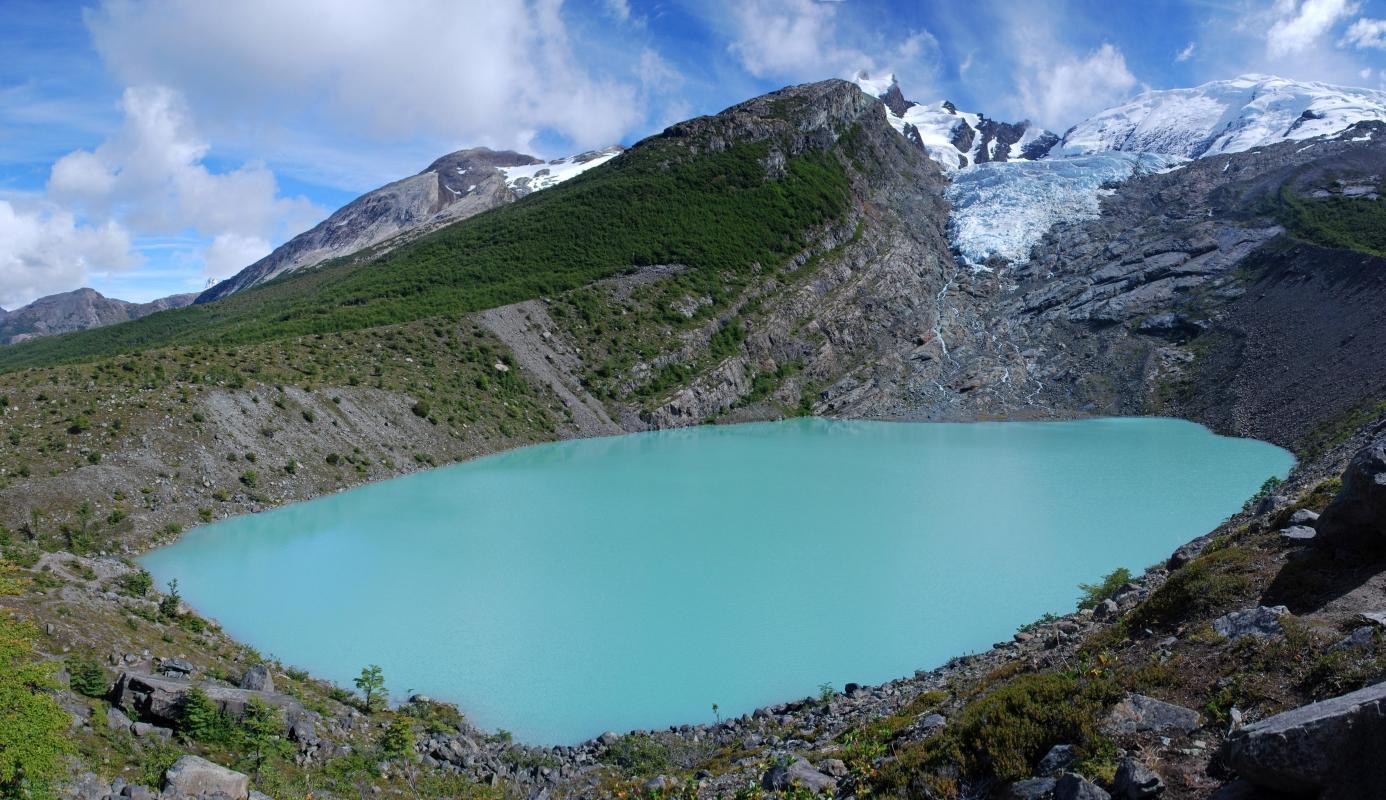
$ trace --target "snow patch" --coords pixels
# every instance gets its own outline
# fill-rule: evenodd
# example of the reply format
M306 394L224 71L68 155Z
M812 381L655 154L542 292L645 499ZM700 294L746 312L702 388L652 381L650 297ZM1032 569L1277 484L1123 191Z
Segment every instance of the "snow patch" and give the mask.
M621 153L621 148L614 147L601 151L591 152L543 163L500 168L508 186L533 192L551 187L607 162Z

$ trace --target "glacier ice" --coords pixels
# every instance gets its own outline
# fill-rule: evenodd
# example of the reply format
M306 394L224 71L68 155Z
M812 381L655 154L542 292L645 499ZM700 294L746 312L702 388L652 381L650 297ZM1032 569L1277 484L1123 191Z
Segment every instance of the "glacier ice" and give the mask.
M955 172L945 194L951 205L950 238L966 263L978 270L994 255L1017 265L1028 260L1030 250L1056 222L1097 218L1103 187L1138 175L1169 170L1185 163L1185 159L1160 154L1110 151L1078 156L1027 161L983 163Z

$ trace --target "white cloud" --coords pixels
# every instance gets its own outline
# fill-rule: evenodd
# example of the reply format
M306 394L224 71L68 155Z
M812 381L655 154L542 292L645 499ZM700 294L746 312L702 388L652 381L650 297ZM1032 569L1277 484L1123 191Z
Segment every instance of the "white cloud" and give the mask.
M619 21L624 22L629 20L631 16L631 12L628 0L604 0L604 7L607 15Z
M1193 57L1196 51L1196 43L1190 42L1175 55L1175 62L1179 63L1184 62Z
M1286 56L1307 50L1338 23L1356 13L1359 5L1346 0L1279 0L1274 8L1278 18L1266 31L1267 53L1273 58Z
M407 3L343 2L339 0L248 0L236 3L202 3L179 0L107 0L85 16L96 46L106 63L126 85L167 85L196 100L199 119L217 119L230 128L240 119L275 120L289 128L304 121L328 122L342 134L365 134L383 142L422 136L462 143L527 148L537 131L550 129L584 147L611 144L643 119L635 85L597 75L580 60L561 13L561 0L417 0Z
M71 213L58 209L18 205L7 200L0 200L0 306L11 309L44 295L73 289L86 283L90 272L125 270L139 263L139 256L132 252L130 236L123 228L111 221L96 226L80 224Z
M890 39L847 27L839 17L840 3L815 0L746 0L729 5L727 10L733 26L729 50L749 73L757 77L796 80L819 80L832 77L848 77L861 69L876 74L912 65L927 73L938 52L938 42L926 31L912 31ZM920 91L923 87L911 86L911 91Z
M124 123L120 131L93 151L78 150L61 158L52 167L48 189L49 198L97 218L119 217L123 223L145 234L165 234L193 228L210 236L225 233L263 238L294 233L321 218L327 213L304 200L279 198L275 176L262 165L252 163L227 172L213 173L202 163L211 148L194 132L183 102L173 91L160 87L127 88L122 100Z
M1017 71L1017 105L1026 116L1043 125L1060 131L1096 111L1126 99L1140 83L1130 71L1120 50L1109 42L1082 56L1067 53L1053 41L1025 38Z
M1369 48L1386 49L1386 20L1380 19L1360 18L1351 25L1346 32L1340 44L1344 46L1353 46L1360 49Z
M224 233L216 236L202 255L203 265L202 274L211 282L219 281L228 277L269 254L272 249L269 241L260 237L239 235L234 233Z

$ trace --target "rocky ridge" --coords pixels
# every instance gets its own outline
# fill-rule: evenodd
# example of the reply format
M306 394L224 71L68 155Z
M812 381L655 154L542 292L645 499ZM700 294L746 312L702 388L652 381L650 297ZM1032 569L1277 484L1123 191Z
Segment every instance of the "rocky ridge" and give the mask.
M36 337L60 334L103 326L140 318L159 311L186 306L194 301L196 294L178 294L145 303L134 303L105 297L89 287L44 297L9 312L0 308L0 345L17 343Z

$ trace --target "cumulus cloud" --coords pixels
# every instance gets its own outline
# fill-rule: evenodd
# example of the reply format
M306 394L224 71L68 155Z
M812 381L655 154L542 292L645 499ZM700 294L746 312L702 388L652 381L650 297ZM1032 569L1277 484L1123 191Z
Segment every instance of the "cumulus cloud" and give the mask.
M746 0L732 5L728 9L733 26L730 51L747 71L756 77L798 80L816 80L832 77L845 77L863 69L873 74L911 64L927 66L937 56L938 42L926 31L912 31L891 40L845 26L839 15L840 3L815 0Z
M1279 17L1266 31L1267 52L1273 58L1286 56L1307 50L1341 21L1355 14L1360 6L1347 0L1278 0L1273 12Z
M1340 43L1344 46L1351 46L1361 49L1367 48L1386 49L1386 19L1359 18L1349 27Z
M74 150L53 163L44 195L0 202L0 305L19 305L49 293L73 289L88 283L93 276L127 270L143 261L134 243L135 238L191 234L211 242L204 247L191 246L193 259L201 262L206 277L224 277L268 253L271 239L286 238L324 217L327 211L302 198L282 198L274 174L259 162L216 173L204 163L211 149L196 131L178 93L164 87L127 88L120 103L124 118L120 129L93 150Z
M198 117L274 119L326 118L340 128L386 140L429 135L455 142L526 148L541 129L554 131L583 147L614 143L643 118L634 84L597 75L579 59L557 0L417 0L407 3L253 0L231 4L168 0L107 0L85 16L97 49L107 64L127 85L167 85L198 101ZM629 14L625 3L608 2L608 11Z
M69 211L43 207L44 203L19 204L0 199L0 307L12 309L44 295L76 288L84 283L90 272L124 270L139 264L139 256L132 251L130 235L112 220L100 225L82 225Z
M1021 49L1019 67L1017 71L1017 105L1027 117L1060 131L1096 111L1126 99L1140 84L1128 68L1123 54L1113 44L1107 43L1084 55L1070 54L1053 42L1028 39Z
M279 198L275 175L261 164L253 163L225 172L213 173L203 162L211 148L194 130L181 97L166 87L127 88L122 99L124 122L121 131L92 151L78 150L59 159L52 167L48 188L49 198L97 218L119 217L123 223L145 233L174 233L191 228L213 235L224 233L264 238L302 230L327 212L302 199Z

